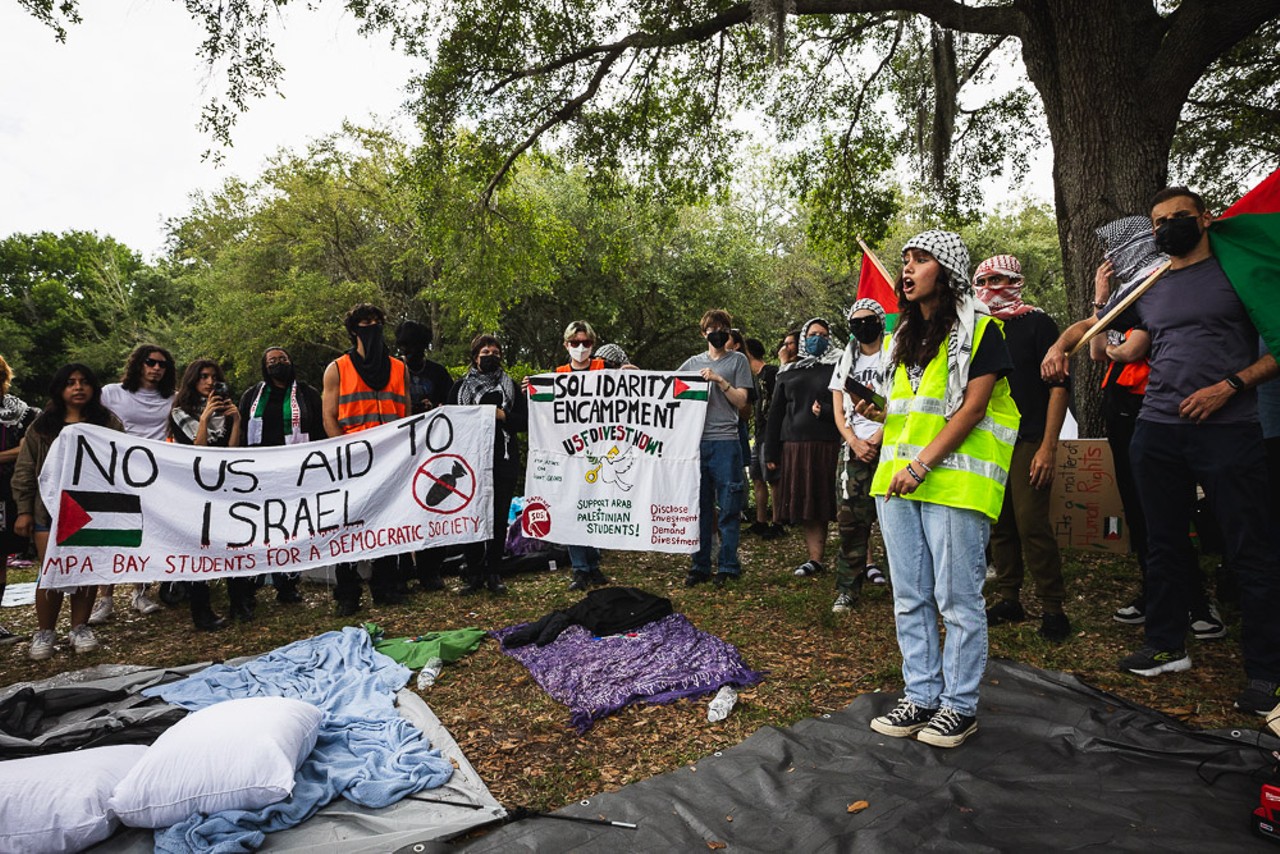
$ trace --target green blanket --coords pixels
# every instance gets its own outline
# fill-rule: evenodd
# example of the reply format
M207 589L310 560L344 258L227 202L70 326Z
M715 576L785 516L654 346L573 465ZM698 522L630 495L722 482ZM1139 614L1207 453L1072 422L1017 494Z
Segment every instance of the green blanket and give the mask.
M366 623L365 628L371 636L376 651L413 670L418 670L431 659L437 657L446 663L451 663L476 650L486 636L486 631L475 628L432 632L420 636L386 639L382 629L374 623Z

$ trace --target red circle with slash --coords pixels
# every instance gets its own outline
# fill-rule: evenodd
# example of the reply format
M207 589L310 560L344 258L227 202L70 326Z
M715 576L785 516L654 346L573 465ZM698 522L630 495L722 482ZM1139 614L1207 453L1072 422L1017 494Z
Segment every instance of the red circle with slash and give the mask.
M455 454L439 454L427 460L419 466L415 474L412 486L414 500L428 512L449 515L459 512L470 504L476 492L476 480L474 470L464 458Z

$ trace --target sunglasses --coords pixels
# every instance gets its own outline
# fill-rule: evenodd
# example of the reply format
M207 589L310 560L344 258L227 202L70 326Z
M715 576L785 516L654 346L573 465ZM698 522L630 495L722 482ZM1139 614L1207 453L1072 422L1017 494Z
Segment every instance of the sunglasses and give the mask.
M143 360L146 367L156 367L167 366L168 362L162 359L147 358Z

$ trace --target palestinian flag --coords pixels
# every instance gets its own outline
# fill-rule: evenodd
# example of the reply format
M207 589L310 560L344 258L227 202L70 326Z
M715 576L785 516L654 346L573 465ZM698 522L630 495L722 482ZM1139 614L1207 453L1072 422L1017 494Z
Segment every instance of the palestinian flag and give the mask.
M856 299L868 298L877 301L886 311L886 332L892 331L895 327L899 311L892 278L885 267L867 246L859 240L864 252L863 261L860 268Z
M64 490L61 495L55 542L60 546L79 547L139 547L142 541L142 516L139 496L128 494Z
M531 401L546 402L553 401L555 396L554 389L554 379L550 377L530 377L528 387L529 396Z
M1209 227L1210 240L1214 253L1271 353L1280 354L1280 170L1277 170L1214 220Z
M704 401L708 399L708 383L699 376L694 375L690 376L674 376L671 391L673 399L680 400L700 400Z

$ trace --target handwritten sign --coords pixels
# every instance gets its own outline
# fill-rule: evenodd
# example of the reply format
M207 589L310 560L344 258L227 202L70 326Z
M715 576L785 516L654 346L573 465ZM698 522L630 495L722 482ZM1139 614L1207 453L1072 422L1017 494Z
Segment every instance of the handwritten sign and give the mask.
M1115 475L1114 462L1108 442L1102 439L1062 440L1058 446L1050 512L1059 548L1126 554L1129 550L1129 535Z

